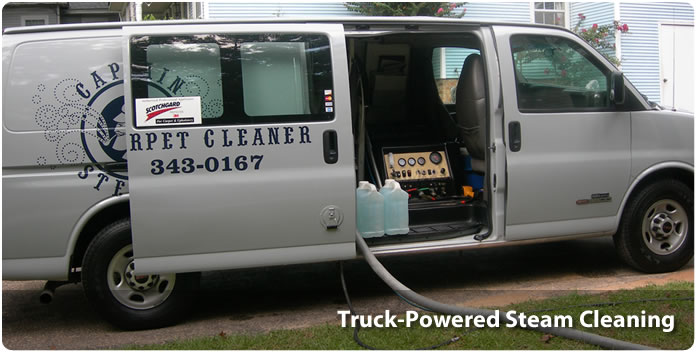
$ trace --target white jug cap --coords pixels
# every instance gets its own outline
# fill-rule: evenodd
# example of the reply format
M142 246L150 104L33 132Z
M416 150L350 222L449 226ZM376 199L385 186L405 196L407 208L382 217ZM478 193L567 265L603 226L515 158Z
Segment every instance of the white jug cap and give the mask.
M359 181L359 184L358 189L369 190L376 190L376 188L374 185L367 181Z
M391 188L400 188L400 184L396 181L393 179L388 179L384 181L386 182L385 183L384 187Z

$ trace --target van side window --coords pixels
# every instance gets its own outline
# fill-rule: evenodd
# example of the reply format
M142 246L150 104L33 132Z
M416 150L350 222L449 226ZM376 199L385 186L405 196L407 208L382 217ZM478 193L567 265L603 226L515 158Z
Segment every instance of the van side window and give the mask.
M264 42L260 43L242 43L241 48L241 66L243 81L244 107L246 115L253 116L294 115L308 114L310 110L309 105L309 89L306 58L306 44L302 42ZM268 104L269 97L272 97L273 104Z
M200 96L203 125L226 125L293 122L327 121L334 118L333 83L329 40L326 36L313 34L294 34L222 35L203 34L199 35L165 36L144 36L131 38L131 75L134 99L167 96Z
M517 93L518 108L523 112L605 110L610 107L609 90L609 70L602 66L585 48L574 42L560 37L529 35L516 35L511 37L511 45L513 56Z
M434 48L432 58L433 73L440 98L443 104L449 105L456 103L456 89L459 78L464 62L469 55L474 54L480 54L480 50L467 48L455 47L441 47L439 48Z
M169 78L164 85L148 85L147 97L184 96L201 96L201 111L203 119L220 118L223 113L221 78L220 55L220 47L215 43L192 43L188 44L178 43L176 44L155 44L147 46L146 55L147 61L150 65L150 76L154 76L156 83L164 83L165 79Z

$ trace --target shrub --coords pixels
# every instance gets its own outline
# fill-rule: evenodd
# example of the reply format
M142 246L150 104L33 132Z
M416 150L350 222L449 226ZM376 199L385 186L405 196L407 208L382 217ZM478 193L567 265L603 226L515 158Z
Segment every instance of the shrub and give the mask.
M597 49L602 54L615 65L620 65L620 60L614 55L616 47L615 43L616 31L624 33L628 33L629 29L628 25L619 21L614 21L612 25L604 25L600 26L595 23L587 28L583 28L586 18L582 13L578 14L579 20L572 30L574 32L593 47Z

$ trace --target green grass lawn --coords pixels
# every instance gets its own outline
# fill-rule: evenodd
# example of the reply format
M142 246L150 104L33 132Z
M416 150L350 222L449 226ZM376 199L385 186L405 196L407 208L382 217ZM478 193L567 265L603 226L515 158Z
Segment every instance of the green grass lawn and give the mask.
M531 312L551 308L559 308L552 311L538 312L533 315L573 315L574 328L613 338L664 349L679 350L687 349L694 344L694 300L683 300L631 303L594 307L576 307L572 306L609 302L621 302L650 299L694 297L694 285L690 282L680 282L659 286L649 286L637 289L598 294L571 294L538 301L529 301L500 308L505 311ZM456 336L460 339L438 349L598 349L598 347L558 337L545 336L542 332L503 327L496 328L470 329L460 328L423 328L419 327L377 328L362 329L359 336L363 342L378 349L413 349L431 346ZM188 349L192 350L211 349L299 350L322 349L362 349L353 341L353 328L340 328L338 316L335 323L329 323L308 328L273 331L269 333L253 335L232 335L218 334L214 336L150 345L128 346L132 349ZM583 311L598 309L601 315L640 315L643 310L649 315L674 315L674 331L664 333L661 328L583 328L579 322L579 316Z

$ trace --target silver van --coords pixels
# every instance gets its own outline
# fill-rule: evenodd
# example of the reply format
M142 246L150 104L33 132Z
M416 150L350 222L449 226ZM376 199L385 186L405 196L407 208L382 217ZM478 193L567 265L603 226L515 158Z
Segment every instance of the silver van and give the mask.
M367 239L370 249L378 255L457 250L613 235L619 255L630 265L647 273L679 269L693 257L694 115L653 107L608 60L570 31L555 27L423 18L350 18L346 19L218 22L156 22L45 26L7 29L2 40L3 185L2 266L4 280L48 280L48 290L64 282L82 282L88 298L110 322L130 330L170 325L184 315L201 271L356 259L356 185L362 180L381 186L388 177L396 180L409 195L409 234Z

